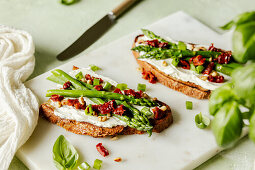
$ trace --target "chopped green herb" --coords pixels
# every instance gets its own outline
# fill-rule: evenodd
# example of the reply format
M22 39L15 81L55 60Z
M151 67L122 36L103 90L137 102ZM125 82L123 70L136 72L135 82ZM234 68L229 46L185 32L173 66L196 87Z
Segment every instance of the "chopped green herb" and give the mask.
M203 115L202 114L201 112L195 116L195 122L197 127L201 129L203 129L209 126L210 122L210 119L207 117Z
M196 68L192 62L190 65L190 70L195 71L196 71Z
M82 72L80 72L75 75L76 79L80 80L84 77L83 76Z
M61 3L65 5L70 5L75 3L79 1L80 0L61 0Z
M93 115L93 111L92 106L90 103L85 109L85 114L88 115Z
M104 90L109 91L111 88L112 86L113 85L108 82L106 82L103 87Z
M190 101L186 101L186 109L191 110L193 109L193 103Z
M78 170L89 170L91 167L90 166L87 162L84 162L76 168L78 168Z
M178 66L179 60L178 58L173 58L172 63L175 67Z
M119 83L121 84L117 84L116 88L121 89L119 90L123 90L127 89L127 84L123 83Z
M100 80L96 78L94 78L93 83L93 85L99 85L100 84Z
M91 70L93 71L97 71L102 69L101 68L95 65L89 65Z
M137 87L137 90L141 91L140 90L144 92L146 89L146 85L145 84L141 84L139 83Z
M181 50L186 50L187 48L186 44L183 42L179 41L178 44L178 49Z
M101 169L102 161L103 160L96 159L94 162L93 168L99 170Z
M204 66L200 65L199 67L198 65L195 69L195 70L198 74L202 73L203 69L204 71Z

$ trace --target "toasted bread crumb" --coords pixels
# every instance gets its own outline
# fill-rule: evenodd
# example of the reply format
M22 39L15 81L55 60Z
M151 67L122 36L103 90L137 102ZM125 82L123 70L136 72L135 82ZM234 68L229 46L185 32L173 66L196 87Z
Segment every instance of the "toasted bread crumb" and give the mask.
M109 140L114 141L120 139L116 136L113 137Z
M168 63L165 61L163 61L162 64L162 66L166 67L167 65L168 67Z
M140 66L139 68L138 66L137 71L142 72L142 68Z
M85 83L87 82L85 78L82 78L81 81Z
M101 122L104 122L109 119L105 116L98 116L98 120Z
M207 80L207 76L200 76L199 78L202 80L206 81Z
M121 162L123 160L119 157L118 157L113 160L116 162Z
M218 76L218 73L216 71L212 71L210 75L212 75L214 77Z
M153 99L153 101L157 101L158 100L155 96Z
M161 106L159 109L163 111L166 111L167 107L165 106Z
M79 97L79 103L83 105L85 104L84 98L83 97Z
M87 81L88 84L92 84L92 81L90 80Z
M144 40L140 39L138 42L138 44L141 44L145 42Z
M61 102L59 101L56 102L56 107L59 108L62 106Z

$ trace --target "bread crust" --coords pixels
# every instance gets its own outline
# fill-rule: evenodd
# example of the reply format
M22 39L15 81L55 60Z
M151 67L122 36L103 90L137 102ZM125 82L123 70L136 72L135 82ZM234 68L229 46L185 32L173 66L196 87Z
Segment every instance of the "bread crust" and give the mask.
M102 127L97 126L90 123L84 122L79 122L75 120L65 119L55 115L54 112L54 107L47 102L44 102L40 107L40 115L47 120L52 123L64 128L65 129L76 134L84 135L88 135L96 138L99 137L113 136L120 135L124 135L141 134L145 133L144 131L140 131L136 129L128 127L121 126L119 125L115 127L110 128ZM153 127L153 132L155 132L159 133L170 126L172 124L173 120L172 114L171 110L169 106L159 101L158 102L162 105L163 105L167 107L166 114L162 119L153 121L152 123L154 128Z
M151 72L157 79L158 82L170 88L183 93L186 95L199 99L209 99L211 92L211 90L205 89L202 87L196 84L191 82L187 82L180 80L168 75L163 72L159 70L154 66L144 61L139 60L138 58L140 57L139 52L133 51L132 51L135 58L140 67L147 72ZM138 35L135 39L133 44L132 47L133 49L136 45L136 43L139 37L145 35Z

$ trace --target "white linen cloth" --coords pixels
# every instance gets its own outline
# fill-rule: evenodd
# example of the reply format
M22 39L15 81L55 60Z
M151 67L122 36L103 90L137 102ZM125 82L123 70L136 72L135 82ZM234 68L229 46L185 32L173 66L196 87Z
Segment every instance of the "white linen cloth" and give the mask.
M26 88L23 83L31 74L33 71L35 63L34 50L34 46L32 38L27 32L0 25L0 169L3 170L8 169L10 163L18 148L26 142L32 133L37 123L38 117L38 103L37 99L30 89Z

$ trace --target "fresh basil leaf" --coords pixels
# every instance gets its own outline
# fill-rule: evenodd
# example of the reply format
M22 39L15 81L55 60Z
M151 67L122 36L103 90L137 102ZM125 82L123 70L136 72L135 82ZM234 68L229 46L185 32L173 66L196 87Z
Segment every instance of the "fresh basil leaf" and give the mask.
M224 30L228 30L232 28L234 25L238 25L236 26L247 23L248 22L255 21L255 11L251 11L253 12L246 12L241 14L236 17L231 21L229 22L225 25L221 27L220 28Z
M253 109L253 113L250 119L249 132L249 137L254 143L255 141L255 108L251 108Z
M212 126L211 126L218 145L224 147L228 146L232 144L239 139L242 131L243 123L242 116L239 107L238 103L235 101L229 101L221 106L221 107L217 112L212 122Z
M246 65L245 67L239 68L234 71L232 75L232 79L235 85L234 88L235 93L241 98L245 101L245 106L251 107L254 105L255 101L255 63L251 63L253 64Z
M249 60L255 60L255 21L247 23L237 26L233 34L232 40L233 42L233 56L235 60L241 63L245 63Z
M227 84L222 86L213 91L210 98L209 103L209 111L211 115L215 115L220 108L227 102L234 100L237 98L235 94L232 89L233 88L233 84L229 83Z
M67 141L63 135L60 135L55 142L54 146L53 147L53 157L55 165L59 170L69 169L73 169L76 166L79 156L77 152L73 146Z

